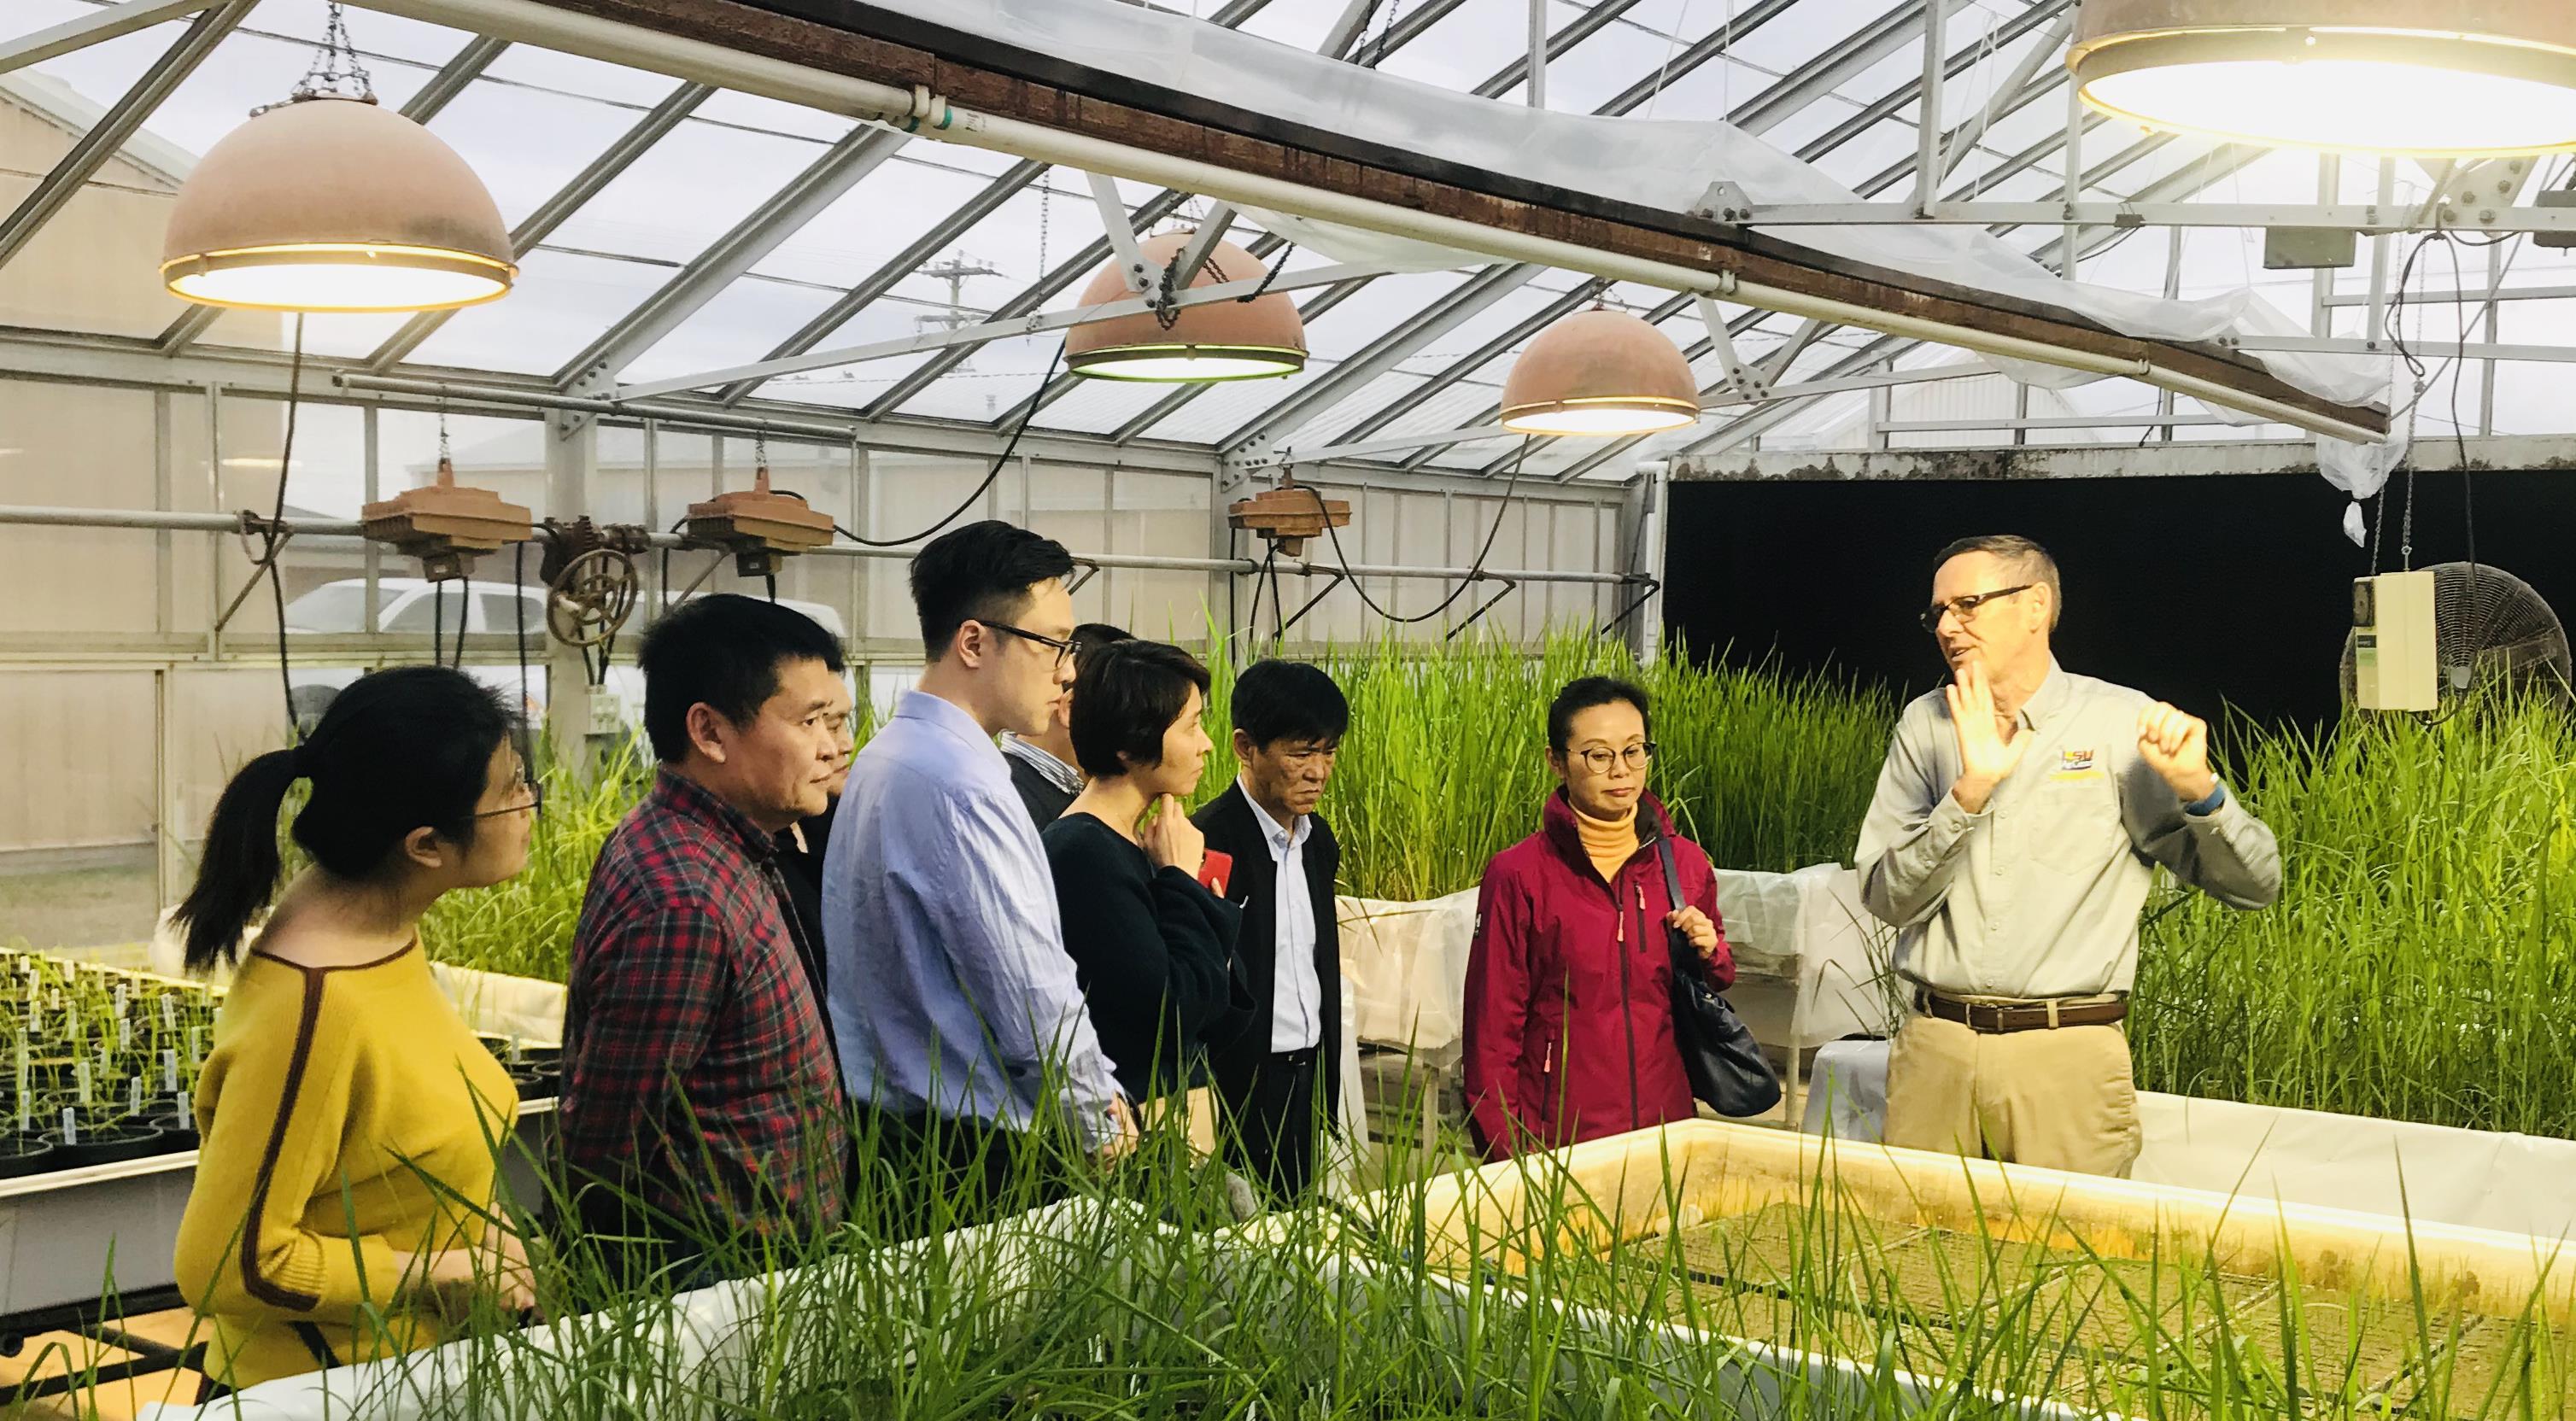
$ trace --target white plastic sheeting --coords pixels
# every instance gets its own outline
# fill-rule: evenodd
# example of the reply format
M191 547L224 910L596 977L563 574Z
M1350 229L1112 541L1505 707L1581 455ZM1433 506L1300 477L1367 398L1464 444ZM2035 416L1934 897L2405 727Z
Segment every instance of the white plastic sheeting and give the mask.
M1475 920L1477 890L1473 888L1422 903L1342 897L1336 899L1345 985L1347 1034L1358 1040L1398 1048L1441 1065L1455 1060L1462 1037L1463 987Z
M2446 1127L2148 1092L2137 1097L2143 1142L2131 1179L2231 1196L2320 1206L2529 1235L2545 1241L2576 1241L2576 1141ZM1803 1128L1842 1139L1877 1141L1884 1121L1889 1044L1882 1042L1841 1042L1821 1049Z
M1885 983L1886 937L1860 905L1856 874L1838 865L1819 865L1788 874L1730 870L1717 871L1720 917L1738 966L1738 985L1731 997L1761 1040L1773 1045L1811 1047L1857 1033L1886 1031L1892 1019ZM1399 1048L1442 1064L1455 1060L1461 1042L1464 983L1474 927L1476 889L1418 903L1343 897L1337 900L1351 1027L1359 1040Z
M939 24L1185 94L1219 95L1229 104L1282 120L1522 179L1675 213L1690 212L1717 181L1734 183L1758 206L1861 202L1856 193L1766 141L1722 121L1594 117L1491 100L1339 61L1177 13L1107 0L947 0L935 13ZM1977 291L2050 306L2138 338L2197 343L2227 336L2303 336L2310 332L2246 288L2202 298L2171 299L2064 280L1980 227L1968 225L1845 224L1778 229L1781 238L1828 254ZM1253 215L1267 227L1338 260L1391 261L1431 269L1479 264L1466 254L1265 212ZM2291 386L2347 404L2379 398L2387 388L2386 371L2375 362L2318 354L2265 353L2254 357ZM2062 387L2102 377L2061 368L1997 361L2016 379Z

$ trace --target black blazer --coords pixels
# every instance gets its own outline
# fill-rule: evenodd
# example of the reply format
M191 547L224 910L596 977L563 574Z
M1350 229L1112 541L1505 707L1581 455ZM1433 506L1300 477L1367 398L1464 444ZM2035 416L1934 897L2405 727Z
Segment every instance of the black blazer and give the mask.
M1258 815L1238 782L1192 816L1210 849L1230 854L1233 861L1228 899L1244 908L1236 953L1253 1005L1232 1040L1211 1040L1210 1065L1220 1091L1238 1102L1248 1095L1254 1073L1269 1054L1276 981L1276 870ZM1316 923L1315 965L1319 981L1322 1106L1328 1120L1337 1120L1340 1096L1341 983L1334 893L1339 861L1339 846L1324 818L1316 814L1302 856Z
M1036 767L1015 755L1004 755L1013 786L1040 831L1060 817L1078 795L1078 791L1063 790Z

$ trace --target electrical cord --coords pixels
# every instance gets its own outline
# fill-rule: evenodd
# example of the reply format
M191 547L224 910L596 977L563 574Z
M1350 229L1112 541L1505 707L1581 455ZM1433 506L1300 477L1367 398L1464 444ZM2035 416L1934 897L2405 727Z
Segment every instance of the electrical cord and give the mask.
M1244 636L1245 646L1250 646L1258 641L1258 624L1264 580L1268 579L1275 592L1275 575L1273 571L1278 554L1277 545L1273 543L1260 568L1253 576L1253 599L1247 615ZM1274 619L1284 618L1284 609L1274 608Z
M530 701L527 642L525 568L526 541L513 544L513 583L515 616L516 652L520 694L518 707L522 720L522 763L532 767L535 761L528 753L524 721Z
M1036 411L1038 402L1033 398L1025 404L1008 440L985 477L958 506L929 528L907 537L885 540L862 537L836 522L832 525L837 534L862 547L887 548L904 546L934 537L976 505L992 487L1012 458ZM1047 370L1038 383L1040 391L1052 383L1064 360L1065 346L1060 342Z
M1408 617L1389 611L1371 597L1360 579L1350 571L1350 560L1339 541L1338 530L1328 515L1323 519L1343 576L1367 608L1382 618L1398 625L1418 624L1443 614L1483 576L1483 567L1498 538L1501 524L1509 513L1522 468L1535 437L1525 436L1516 456L1493 523L1477 556L1462 580L1441 603L1425 613ZM1316 501L1319 514L1328 512L1321 491L1303 485Z
M260 562L271 586L275 614L280 685L290 735L299 745L304 738L295 713L282 577L276 565L285 541L283 534L287 487L296 433L300 400L300 378L304 354L305 315L298 312L294 322L285 426L271 520L265 532Z

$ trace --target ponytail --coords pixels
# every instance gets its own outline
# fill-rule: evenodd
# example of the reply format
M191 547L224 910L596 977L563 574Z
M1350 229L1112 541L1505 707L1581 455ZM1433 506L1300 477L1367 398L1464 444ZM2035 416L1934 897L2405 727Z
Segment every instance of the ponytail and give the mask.
M497 694L452 667L412 666L373 672L337 694L301 748L261 754L233 777L217 802L195 883L172 919L186 928L185 966L194 973L232 962L250 922L272 903L282 870L278 820L295 780L309 778L312 792L293 824L293 839L321 871L343 882L366 881L386 872L406 836L425 826L456 845L471 845L491 759L517 723Z
M277 821L298 772L298 755L294 750L276 750L261 755L242 768L225 787L215 808L194 884L173 915L173 922L186 927L185 966L191 974L232 962L251 921L270 905L282 870Z

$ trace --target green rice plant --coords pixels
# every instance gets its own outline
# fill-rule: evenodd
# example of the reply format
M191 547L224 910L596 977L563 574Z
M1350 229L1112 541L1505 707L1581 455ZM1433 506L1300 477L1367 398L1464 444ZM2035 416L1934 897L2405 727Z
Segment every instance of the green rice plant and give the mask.
M1659 752L1649 782L1685 832L1725 867L1782 870L1847 859L1898 709L1892 696L1825 676L1697 662L1676 645L1641 664L1616 643L1562 634L1531 651L1499 637L1475 637L1436 650L1390 637L1315 657L1343 688L1353 715L1323 809L1342 845L1343 891L1365 897L1416 901L1471 887L1493 855L1537 830L1543 803L1556 784L1545 763L1547 705L1567 681L1604 673L1638 681L1651 695ZM1222 655L1212 667L1211 731L1222 747L1231 743L1226 706L1237 664ZM1230 751L1211 757L1201 797L1218 794L1238 773Z
M2482 1129L2576 1137L2576 725L2556 703L2537 700L2480 705L2433 723L2406 716L2351 720L2323 734L2256 740L2235 782L2281 840L2285 880L2280 902L2262 912L2239 915L2196 895L2165 894L2154 909L2142 955L2132 1036L2142 1086L2173 1092Z
M652 757L640 738L629 738L599 759L585 776L557 757L540 754L544 806L532 831L527 866L514 878L490 887L447 894L434 905L419 925L423 946L433 960L509 975L561 982L567 976L574 933L592 867L610 834L651 788L655 772Z
M1166 1134L1114 1167L1025 1152L998 1197L970 1199L884 1169L887 1139L864 1114L854 1129L861 1182L846 1226L806 1241L708 1239L737 1281L680 1299L672 1282L610 1278L581 1243L537 1250L551 1328L522 1332L496 1316L441 1354L416 1354L336 1387L334 1414L366 1418L381 1406L426 1419L542 1415L559 1421L1072 1418L1517 1418L1580 1421L1742 1416L1844 1421L2004 1421L2053 1403L2075 1414L2199 1421L2406 1415L2437 1421L2564 1421L2567 1342L2541 1297L2480 1317L2414 1280L2400 1295L2373 1299L2304 1284L2294 1266L2246 1277L2162 1239L2142 1211L2132 1257L2108 1257L1998 1200L1973 1232L1948 1234L1867 1212L1831 1175L1810 1176L1801 1195L1719 1219L1685 1213L1671 1161L1656 1217L1619 1219L1552 1155L1520 1159L1507 1170L1520 1201L1497 1227L1445 1232L1448 1191L1421 1180L1238 1223L1214 1175Z

